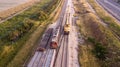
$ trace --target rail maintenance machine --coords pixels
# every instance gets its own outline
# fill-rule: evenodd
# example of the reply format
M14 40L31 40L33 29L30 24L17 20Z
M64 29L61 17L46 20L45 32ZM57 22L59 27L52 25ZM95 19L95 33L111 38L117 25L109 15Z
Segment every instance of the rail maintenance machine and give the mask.
M69 5L68 7L66 17L66 22L64 26L64 35L69 35L70 29L70 22L68 21L70 21L69 17L70 19L70 14Z

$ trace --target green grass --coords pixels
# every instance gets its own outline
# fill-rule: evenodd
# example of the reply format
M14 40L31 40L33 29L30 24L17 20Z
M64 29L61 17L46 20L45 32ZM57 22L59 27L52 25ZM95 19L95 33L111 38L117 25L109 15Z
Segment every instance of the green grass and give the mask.
M44 28L43 26L39 26L35 32L34 30L34 33L29 37L27 36L22 39L25 39L25 41L22 40L21 43L25 44L24 45L23 47L19 46L22 48L17 54L14 58L7 66L8 67L22 67L24 63L26 60L27 58L28 60L29 54L30 56L32 52L31 52L34 48L34 47L38 45L35 45L38 38L39 41L39 39L42 35L44 31L46 28L46 26L49 24L44 24ZM28 39L29 38L31 39ZM27 39L27 40L26 41L26 39Z
M106 58L106 54L108 53L106 47L102 45L104 44L101 43L96 41L95 38L88 37L87 41L88 39L88 43L89 42L93 44L94 44L94 49L92 51L99 60L105 60Z
M31 50L35 43L38 38L41 37L42 33L43 33L47 26L50 22L49 17L49 13L50 13L57 7L55 6L56 7L52 6L58 3L57 2L60 0L56 0L55 3L51 6L49 6L53 0L44 0L46 1L42 1L31 8L16 16L3 23L0 24L0 67L7 67L5 66L12 67L21 67L24 62L26 59L26 58L30 53L29 51ZM46 13L43 8L43 7L47 7L46 11L47 10L49 9L51 10ZM29 40L29 38L31 38L35 39L34 42L32 42L32 40L31 39ZM36 36L35 35L35 34L32 36L30 36L32 33L36 33ZM26 46L26 41L30 44L28 44ZM37 28L37 32L33 32L36 30ZM36 40L35 37L37 36ZM28 51L25 50L26 48ZM17 62L14 61L18 60L17 61ZM28 40L30 41L28 42L28 41ZM22 48L23 50L21 50Z

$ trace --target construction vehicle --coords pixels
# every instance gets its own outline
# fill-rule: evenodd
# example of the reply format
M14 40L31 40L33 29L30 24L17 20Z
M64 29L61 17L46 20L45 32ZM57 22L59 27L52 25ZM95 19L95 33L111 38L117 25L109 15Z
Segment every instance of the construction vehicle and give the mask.
M69 6L68 5L67 13L66 18L67 16L66 21L66 22L64 26L64 35L69 35L70 29L70 24L69 20L70 16Z
M65 24L64 27L64 35L69 35L70 29L70 24Z

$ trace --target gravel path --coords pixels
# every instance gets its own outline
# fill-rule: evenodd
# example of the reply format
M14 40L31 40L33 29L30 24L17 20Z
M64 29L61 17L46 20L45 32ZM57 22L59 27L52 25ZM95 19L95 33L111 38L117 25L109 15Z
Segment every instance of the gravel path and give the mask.
M69 4L71 8L70 7L70 12L71 16L70 14L70 19L71 23L70 21L71 27L71 31L70 32L69 39L68 52L69 62L69 66L67 67L80 67L78 59L78 50L77 52L79 43L78 35L77 28L75 23L76 23L75 21L75 17L73 16L75 12L73 8L73 5L72 0L71 0L68 2L68 6Z

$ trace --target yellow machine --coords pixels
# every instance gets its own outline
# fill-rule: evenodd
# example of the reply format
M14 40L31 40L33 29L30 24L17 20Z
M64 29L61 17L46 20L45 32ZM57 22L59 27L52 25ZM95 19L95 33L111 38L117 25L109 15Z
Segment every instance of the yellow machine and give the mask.
M66 22L64 26L64 33L65 35L69 35L70 29L70 24L69 20L70 16L69 7L68 5L67 13L66 18L67 16Z
M70 29L70 24L65 24L64 27L64 33L65 35L69 35Z

